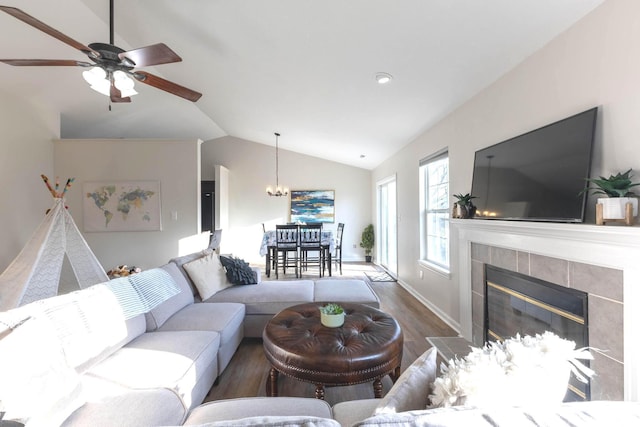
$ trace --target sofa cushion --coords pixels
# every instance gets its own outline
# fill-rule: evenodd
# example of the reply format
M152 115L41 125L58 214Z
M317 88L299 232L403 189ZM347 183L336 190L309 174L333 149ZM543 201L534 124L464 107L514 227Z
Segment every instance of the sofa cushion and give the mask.
M431 392L431 387L437 375L437 367L436 363L437 351L435 347L431 347L419 357L405 370L375 409L375 414L402 412L415 410L426 409L428 402L428 397Z
M220 256L220 260L226 271L226 275L228 280L235 285L241 285L258 284L257 276L254 270L250 267L248 263L241 259L234 257L224 256Z
M66 362L61 344L48 321L35 315L30 315L26 310L18 309L0 314L0 331L4 332L4 326L11 327L12 332L0 339L0 401L6 420L19 419L31 426L58 425L84 403L79 374Z
M257 416L253 417L239 419L232 422L226 421L221 421L201 424L200 427L244 427L248 426L263 427L340 427L340 424L334 420L326 418L299 416Z
M563 426L602 426L611 424L614 416L616 425L625 426L636 426L640 421L640 403L627 401L592 401L588 402L574 402L557 405L522 407L500 406L489 408L478 408L463 406L433 409L392 414L382 414L358 422L352 427L365 427L382 426L386 427L403 426L447 427L458 426L491 427L516 426L520 427Z
M379 397L378 398L365 399L353 400L336 403L332 408L333 418L343 426L350 426L359 421L371 417L380 401Z
M246 312L247 315L256 314L275 314L287 307L294 305L313 301L313 289L314 285L313 281L305 280L299 280L295 281L274 281L262 282L256 286L233 286L217 293L205 302L235 302L245 304Z
M375 293L365 281L356 279L321 279L315 281L314 294L314 301L321 302L333 302L337 301L359 303L369 305L379 309L379 299Z
M193 409L184 424L193 425L215 422L227 422L249 417L296 416L328 418L332 418L332 410L328 403L323 400L297 397L251 397L243 398L218 400L205 403Z
M102 360L144 332L146 328L144 314L125 321L121 307L113 293L103 283L86 289L34 302L25 306L29 311L48 320L51 324L61 342L68 363L80 373Z
M189 305L194 303L194 300L190 285L175 263L169 263L159 267L171 276L180 289L180 292L162 303L144 315L147 323L147 331L153 331L160 327L172 316L181 309Z
M186 330L201 331L217 331L221 336L221 346L223 346L232 339L238 329L241 329L245 314L245 305L237 303L198 303L189 305L176 313L163 324L159 331L182 331Z
M136 389L160 387L172 388L183 400L188 408L193 404L191 393L195 386L200 380L200 376L213 364L217 366L217 354L220 344L220 336L217 332L207 331L157 331L143 334L116 352L99 364L90 369L87 373L96 377L110 380L127 387Z
M170 426L182 424L188 412L182 400L173 390L166 388L132 389L121 386L110 381L84 375L82 380L83 392L87 402L73 413L62 425L66 427L75 426L116 426L120 427L161 426Z
M184 268L195 285L202 300L206 300L218 292L232 285L227 279L224 269L219 259L219 255L215 253L211 253L183 265Z

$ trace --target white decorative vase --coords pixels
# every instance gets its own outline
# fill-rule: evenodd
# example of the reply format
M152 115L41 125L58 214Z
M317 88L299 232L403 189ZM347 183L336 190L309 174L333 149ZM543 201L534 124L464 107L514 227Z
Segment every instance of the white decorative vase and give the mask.
M597 203L602 205L603 209L603 219L625 219L626 204L631 202L633 209L633 215L635 218L638 214L638 199L635 197L621 197L617 198L598 198Z
M326 314L321 312L321 321L322 325L326 326L331 328L340 327L344 324L345 317L345 313L335 314Z
M556 405L562 403L566 394L571 373L570 364L565 361L559 361L555 364L542 366L536 369L531 369L517 377L518 381L510 392L510 396L513 400L511 405L536 405L541 406Z

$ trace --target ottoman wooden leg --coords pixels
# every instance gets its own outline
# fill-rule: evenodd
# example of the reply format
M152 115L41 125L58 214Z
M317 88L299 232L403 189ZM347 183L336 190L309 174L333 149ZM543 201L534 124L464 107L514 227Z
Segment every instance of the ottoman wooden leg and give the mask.
M393 383L395 383L399 377L401 373L401 367L399 364L390 375Z
M381 379L380 378L376 378L373 383L374 395L375 398L382 398L382 392L383 388Z
M267 396L272 397L278 397L278 378L279 372L275 368L271 368L267 379L266 386L266 392Z
M325 394L324 385L322 384L317 384L316 387L315 396L317 399L324 400Z

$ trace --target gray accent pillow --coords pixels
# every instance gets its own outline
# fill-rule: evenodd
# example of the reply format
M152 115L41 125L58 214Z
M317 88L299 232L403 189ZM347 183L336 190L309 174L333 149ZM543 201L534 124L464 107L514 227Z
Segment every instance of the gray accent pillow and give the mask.
M240 258L227 256L220 256L220 260L226 271L226 275L229 281L235 285L241 285L258 284L256 272L251 268L249 264Z

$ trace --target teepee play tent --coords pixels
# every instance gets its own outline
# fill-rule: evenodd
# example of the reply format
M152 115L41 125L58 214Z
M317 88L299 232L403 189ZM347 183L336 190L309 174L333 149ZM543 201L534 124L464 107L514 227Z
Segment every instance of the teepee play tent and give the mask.
M46 176L41 175L54 199L53 205L24 248L0 276L0 311L4 311L41 299L57 295L64 256L66 255L81 288L107 281L108 277L78 229L72 217L65 207L64 196L73 181L69 179L63 190L59 193L57 183L55 189L51 187Z

